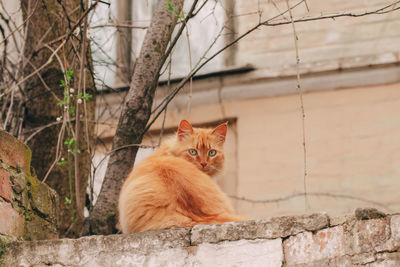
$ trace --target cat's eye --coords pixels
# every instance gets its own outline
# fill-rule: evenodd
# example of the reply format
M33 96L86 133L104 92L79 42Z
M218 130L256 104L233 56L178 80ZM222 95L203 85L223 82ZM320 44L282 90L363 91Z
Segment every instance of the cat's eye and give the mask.
M215 156L217 152L215 149L212 149L208 151L208 155L211 157Z
M197 155L197 150L193 149L189 149L188 151L190 155L195 156Z

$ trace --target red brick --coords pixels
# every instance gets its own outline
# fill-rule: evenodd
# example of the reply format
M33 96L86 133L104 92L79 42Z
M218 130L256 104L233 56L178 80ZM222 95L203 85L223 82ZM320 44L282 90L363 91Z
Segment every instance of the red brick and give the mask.
M4 169L0 169L0 197L1 197L7 201L10 202L12 202L13 197L12 196L12 188L10 178L10 176L7 170Z
M0 131L0 158L3 162L9 166L16 168L30 175L30 170L31 152L29 148L23 143L8 133L4 131Z
M4 234L13 236L17 237L21 237L23 235L24 227L24 220L22 216L15 210L12 208L11 204L4 202L0 202L0 234Z
M344 237L344 230L342 226L339 226L322 230L315 233L306 232L290 237L284 241L284 252L286 263L290 265L302 264L325 259L329 259L342 256L345 254Z

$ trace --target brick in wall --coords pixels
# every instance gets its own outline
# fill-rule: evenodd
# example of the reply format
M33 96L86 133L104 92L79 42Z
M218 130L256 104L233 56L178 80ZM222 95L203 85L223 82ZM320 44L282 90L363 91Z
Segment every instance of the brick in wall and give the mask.
M217 244L204 243L197 246L189 261L195 266L253 266L281 266L283 259L282 247L281 242L281 238L269 240L267 239L245 240L241 240L229 242L225 241Z
M390 223L391 233L391 237L393 244L393 246L399 250L400 246L400 215L395 215L391 217Z
M20 237L23 235L24 229L24 218L16 211L12 208L11 204L4 202L0 202L0 234L5 235L10 235L16 237Z
M4 131L0 131L0 160L7 165L17 169L30 175L30 170L31 152L29 148L25 144L18 140L8 133Z
M356 253L361 253L368 252L376 250L376 251L385 250L387 246L390 241L391 234L389 222L389 218L384 218L380 219L365 220L357 221L355 226L354 233L354 243L355 247L354 249Z
M5 169L0 168L0 197L9 202L12 202L12 197L13 199L12 193L12 189L11 185L10 176L7 170Z
M338 257L345 255L344 236L344 228L340 225L335 227L329 228L315 232L317 233L306 232L293 236L284 241L283 245L286 262L289 265L303 264L320 260Z

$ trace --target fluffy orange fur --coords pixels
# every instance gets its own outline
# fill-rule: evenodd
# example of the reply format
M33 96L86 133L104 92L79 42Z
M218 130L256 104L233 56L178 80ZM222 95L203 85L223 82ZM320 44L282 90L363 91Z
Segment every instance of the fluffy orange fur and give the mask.
M119 198L119 224L123 233L128 233L162 229L173 227L189 227L199 224L221 223L233 221L243 221L244 217L235 215L231 206L226 196L215 183L211 177L221 171L224 161L224 155L223 148L228 124L222 124L214 129L193 128L188 121L184 120L180 123L176 137L163 143L160 148L131 171L122 187Z

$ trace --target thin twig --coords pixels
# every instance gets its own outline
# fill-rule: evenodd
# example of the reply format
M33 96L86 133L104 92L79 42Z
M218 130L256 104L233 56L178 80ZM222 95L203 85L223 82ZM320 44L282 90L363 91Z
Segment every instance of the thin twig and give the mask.
M172 66L172 59L173 51L170 53L169 58L169 64L168 71L169 69L168 75L168 79L167 83L168 93L171 89L171 84ZM158 146L159 147L160 147L162 140L164 132L165 123L167 114L167 107L164 111L163 121L162 124L159 137Z
M187 106L187 116L185 117L189 118L190 111L191 107L192 98L193 88L192 83L193 85L193 80L191 76L189 83L189 98ZM190 72L192 72L192 58L190 42L189 31L187 26L185 27L186 31L186 35L188 47L188 52L189 62Z
M309 203L307 197L307 157L306 148L305 125L305 114L303 98L303 92L301 87L300 74L300 70L299 66L300 62L298 47L298 37L293 19L292 12L289 5L289 0L286 0L287 7L289 11L289 15L293 31L295 49L296 59L296 69L297 89L300 101L301 112L302 130L302 136L303 158L303 185L305 205L305 208L309 207Z
M36 74L47 91L49 91L52 95L57 101L61 101L61 100L51 89L44 80L42 76L38 71ZM34 66L32 62L28 61L28 62L32 68L36 71L37 70L36 66Z
M11 98L9 107L7 113L6 118L3 125L3 129L5 129L6 131L7 127L6 129L9 119L11 118L11 114L14 102L14 100L15 90L12 90L11 93Z
M41 126L25 131L24 134L32 133L28 138L24 139L24 142L27 143L35 136L39 133L45 129L62 123L62 121L57 121ZM93 123L97 125L101 124L106 125L110 127L116 127L116 125L110 123L94 120L87 120L87 123ZM71 118L71 121L74 121L75 119L76 118Z
M53 169L59 161L61 157L62 153L59 152L62 150L62 146L61 146L65 131L66 123L66 121L64 117L63 121L60 132L59 131L58 139L56 147L56 154L55 159L46 173L42 181L42 183L45 183L49 175Z
M80 68L78 86L78 90L77 94L78 96L76 105L75 116L75 127L76 136L75 138L76 146L79 150L80 135L81 127L80 120L80 105L79 100L82 101L82 100L79 96L83 90L84 84L84 75L86 54L87 32L87 17L85 17L84 22L82 34L81 52L80 61ZM79 153L74 153L74 167L75 189L75 194L77 214L79 219L82 219L80 210L84 210L81 205L80 191L80 169L79 165L80 159ZM85 1L84 9L87 9L87 1Z
M52 63L53 57L57 57L56 53L60 50L65 43L65 41L63 41L53 52L48 59L45 64L44 64L38 68L33 72L31 73L11 88L9 91L12 91L17 87L22 84L30 78L35 75L51 63Z
M159 72L160 72L162 67L164 64L169 55L176 44L181 35L181 34L187 25L188 20L194 16L193 13L196 6L198 2L198 0L194 0L194 1L186 17L185 17L181 26L177 32L174 39L173 40L170 44L165 53L161 61L161 62L158 73ZM157 79L158 81L158 76Z
M102 25L97 25L89 27L87 28L90 29L103 28L110 27L119 28L123 28L140 29L145 30L149 27L147 26L136 26L128 24L100 24Z
M351 12L336 14L327 15L312 17L307 17L299 19L294 19L293 21L294 23L303 22L322 20L329 19L333 19L341 17L356 17L354 18L361 17L370 15L374 15L390 13L392 12L400 9L400 7L398 7L390 9L389 8L394 6L400 3L400 1L397 1L376 10L362 13L351 13ZM290 21L286 21L271 23L272 20L268 20L262 23L263 26L276 26L289 24L293 23ZM305 0L301 1L302 2Z
M113 153L122 149L124 149L130 147L146 148L150 148L154 149L159 147L157 146L152 145L134 144L130 144L122 146L121 146L107 152L99 162L96 167L97 169L107 157Z

